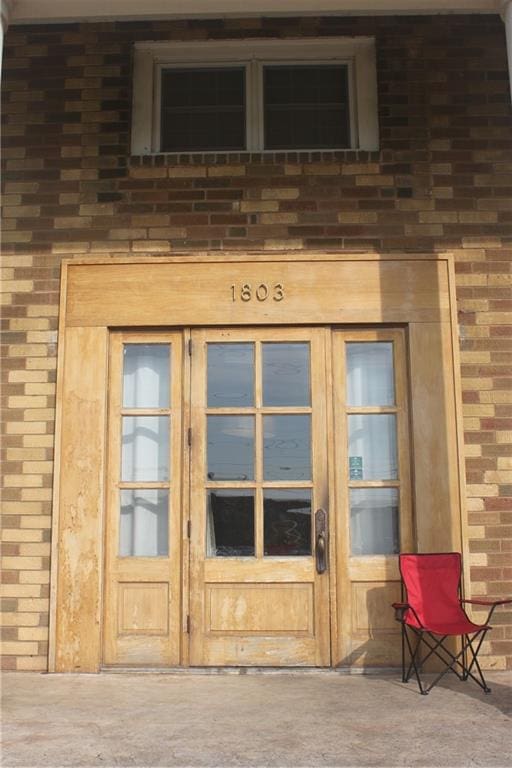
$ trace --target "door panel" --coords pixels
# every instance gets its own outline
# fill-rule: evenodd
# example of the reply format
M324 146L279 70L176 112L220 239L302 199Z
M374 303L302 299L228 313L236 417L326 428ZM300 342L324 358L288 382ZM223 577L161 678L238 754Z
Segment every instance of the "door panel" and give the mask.
M195 665L329 665L329 570L320 575L315 567L314 510L327 505L327 481L324 329L257 330L193 331L192 338L191 581L191 663Z
M335 467L336 503L341 525L336 544L337 551L339 596L338 619L339 634L338 663L345 666L376 666L398 664L400 652L399 630L390 607L400 596L397 552L413 550L413 539L410 482L410 461L405 344L404 332L398 330L333 331L333 393L335 436Z
M182 348L182 337L179 333L128 335L113 333L111 337L109 404L109 429L108 508L106 528L106 558L104 664L175 665L180 664L181 606L181 534Z
M397 552L413 548L410 490L405 336L401 330L250 329L147 333L112 333L110 342L109 417L103 661L107 665L160 666L324 666L329 665L332 632L335 665L386 665L397 662L400 647L389 606L399 593ZM184 342L191 337L190 355L183 356Z

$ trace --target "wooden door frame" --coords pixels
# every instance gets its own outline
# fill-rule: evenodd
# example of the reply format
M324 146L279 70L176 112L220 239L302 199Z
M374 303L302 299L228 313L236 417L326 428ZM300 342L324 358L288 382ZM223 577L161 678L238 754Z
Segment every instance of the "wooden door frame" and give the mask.
M107 415L105 384L108 372L108 329L236 325L393 325L407 327L410 342L411 398L417 491L416 504L422 506L425 493L440 477L425 463L434 437L429 432L426 447L419 439L423 431L428 431L435 400L441 398L447 412L440 427L445 439L441 499L449 511L449 531L445 534L425 528L418 532L418 547L447 546L467 552L467 526L464 509L463 442L453 254L358 254L308 252L181 254L160 258L148 257L88 259L65 258L62 268L57 385L54 494L53 499L49 671L98 671L101 664L101 623L102 607L105 446ZM239 300L231 301L230 286L235 284L235 292L249 281L253 286L283 284L287 301ZM425 348L442 363L441 371L431 372L425 360ZM423 375L434 388L425 407L415 402L419 396L424 398ZM76 362L85 356L93 363L85 368ZM332 664L341 656L336 647ZM184 536L184 552L188 551L188 539Z
M190 652L195 664L210 666L221 663L212 660L216 655L225 658L229 667L237 658L242 666L277 666L279 657L283 666L330 666L331 646L329 627L330 578L335 568L335 560L322 576L316 571L313 532L315 510L327 507L329 487L326 428L328 394L325 379L326 360L325 341L330 329L325 327L296 325L282 328L274 326L200 328L192 331L193 404L191 461L194 469L190 485L190 511L195 513L192 528L190 565L192 588ZM265 488L298 488L297 482L282 480L269 481L264 479L262 450L264 414L268 416L282 412L280 406L265 406L262 393L262 353L257 346L266 342L283 343L306 343L310 351L310 381L311 401L309 405L291 405L283 412L308 410L311 426L311 476L301 484L311 491L311 551L308 557L264 557L263 511L262 500ZM254 488L255 518L254 558L207 557L203 516L206 469L206 428L205 413L215 416L228 411L254 418L255 458L254 474L249 481L231 482L231 487ZM224 610L210 613L207 609L208 599L217 589L226 590L231 583L238 583L240 590L249 589L266 590L265 605L273 588L302 590L302 598L309 587L312 613L296 612L293 620L310 620L309 628L254 634L250 629L244 633L239 618L227 617ZM234 407L215 409L207 405L205 385L207 373L207 344L214 343L253 343L255 347L254 367L255 396L253 405L242 411ZM238 628L209 630L208 619L222 623L234 621ZM205 486L221 490L226 487L222 481L218 484L210 482ZM275 618L276 605L271 612Z

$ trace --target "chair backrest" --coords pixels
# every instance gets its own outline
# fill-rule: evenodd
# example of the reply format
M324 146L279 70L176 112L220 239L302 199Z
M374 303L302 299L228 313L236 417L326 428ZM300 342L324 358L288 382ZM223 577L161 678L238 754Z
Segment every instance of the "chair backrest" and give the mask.
M464 614L460 604L461 554L454 552L433 554L400 554L399 559L400 572L407 592L407 601L414 611L409 611L405 618L407 622L415 626L450 625L459 621ZM415 618L414 612L419 620L419 625Z

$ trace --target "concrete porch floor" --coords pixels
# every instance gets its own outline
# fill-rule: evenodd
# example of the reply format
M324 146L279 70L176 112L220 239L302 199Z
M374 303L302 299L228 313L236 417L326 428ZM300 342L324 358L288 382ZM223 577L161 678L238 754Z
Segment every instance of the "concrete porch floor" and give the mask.
M401 684L398 674L346 675L333 672L309 671L267 674L207 674L105 673L98 675L45 675L33 673L3 674L3 766L96 766L341 766L512 766L512 673L488 673L492 694L486 695L474 684L448 680L425 697L420 696L415 683Z

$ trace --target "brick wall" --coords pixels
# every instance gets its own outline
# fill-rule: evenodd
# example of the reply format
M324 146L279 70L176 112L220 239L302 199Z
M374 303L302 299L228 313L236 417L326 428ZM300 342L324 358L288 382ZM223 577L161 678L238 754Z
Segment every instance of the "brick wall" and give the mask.
M473 594L512 594L512 268L512 129L503 24L498 16L432 17L261 19L11 27L7 35L3 74L3 153L4 175L2 352L3 460L3 610L4 666L9 669L46 670L53 444L59 267L61 255L156 254L199 249L329 249L367 252L456 250L458 305L460 324L472 586ZM351 152L332 153L129 158L129 135L132 43L137 40L346 35L375 35L377 39L381 152L372 154ZM497 668L512 667L512 611L497 616L485 664Z

